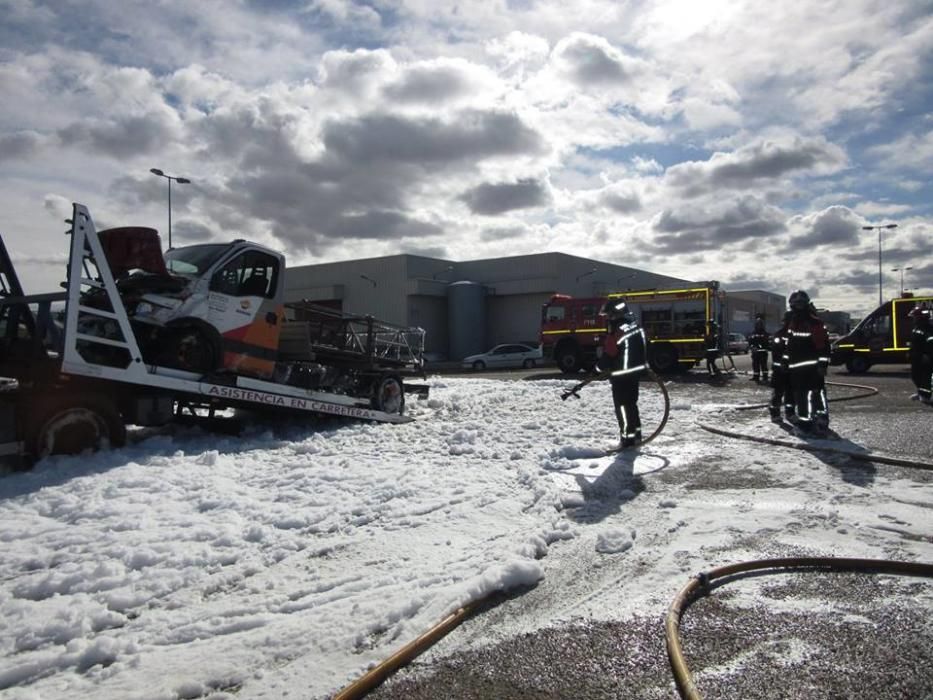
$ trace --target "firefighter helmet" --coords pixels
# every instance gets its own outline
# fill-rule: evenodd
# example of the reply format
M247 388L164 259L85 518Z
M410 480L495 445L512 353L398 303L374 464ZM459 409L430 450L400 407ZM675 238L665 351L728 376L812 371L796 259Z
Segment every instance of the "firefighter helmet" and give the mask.
M607 316L612 320L622 320L626 322L633 322L634 316L625 302L621 300L616 300L610 299L605 303L602 314Z
M789 295L788 304L791 310L796 311L806 311L810 310L811 302L809 295L804 290L796 290Z

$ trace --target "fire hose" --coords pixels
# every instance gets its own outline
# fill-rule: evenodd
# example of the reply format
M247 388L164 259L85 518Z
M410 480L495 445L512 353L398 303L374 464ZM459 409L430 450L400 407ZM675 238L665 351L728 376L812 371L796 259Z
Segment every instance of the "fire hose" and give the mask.
M884 560L844 558L799 557L748 561L721 567L695 575L681 591L670 605L665 624L666 647L670 663L680 695L685 700L700 700L702 697L697 688L689 668L684 658L679 639L679 622L687 607L702 595L710 593L710 582L748 572L772 569L810 570L843 570L933 578L933 564Z
M716 427L698 421L697 425L708 432L732 438L812 452L822 452L842 455L857 461L881 463L920 469L933 470L933 463L867 452L862 453L839 449L831 446L788 441L779 439L747 434ZM844 387L865 390L861 393L832 398L828 402L837 402L854 400L877 394L878 390L873 387L863 385L837 382L826 382L827 386ZM759 404L746 404L731 407L731 410L749 410L769 407L768 402Z
M646 368L646 372L659 388L663 398L664 408L662 417L658 425L650 435L640 441L639 446L642 446L650 442L658 436L664 429L668 421L670 413L670 398L664 381L650 368ZM575 398L579 399L579 390L591 383L597 381L605 380L611 378L611 373L600 373L586 378L561 394L561 399L565 400L571 396Z

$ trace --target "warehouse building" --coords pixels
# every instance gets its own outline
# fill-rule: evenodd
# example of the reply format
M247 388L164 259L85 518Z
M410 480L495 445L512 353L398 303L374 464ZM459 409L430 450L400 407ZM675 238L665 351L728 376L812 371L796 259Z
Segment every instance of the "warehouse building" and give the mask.
M495 344L521 341L537 343L542 306L556 293L585 297L630 289L667 288L694 283L682 279L562 253L546 253L468 261L459 261L405 254L303 266L288 269L286 276L286 301L305 300L348 313L369 314L396 325L422 327L426 332L426 352L437 358L457 360L468 355L486 351ZM765 301L743 299L739 316Z

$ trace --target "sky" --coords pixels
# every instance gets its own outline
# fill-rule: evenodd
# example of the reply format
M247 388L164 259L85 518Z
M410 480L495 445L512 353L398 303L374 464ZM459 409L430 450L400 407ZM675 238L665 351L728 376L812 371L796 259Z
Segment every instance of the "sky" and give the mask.
M475 645L576 621L660 618L696 571L773 556L824 556L931 561L929 506L933 493L929 472L876 465L842 466L808 452L732 440L699 429L697 421L735 424L725 406L759 402L768 390L746 381L715 397L704 382L672 385L670 421L657 439L638 450L603 456L617 434L608 383L590 384L576 401L558 399L571 380L508 381L467 377L430 377L431 397L407 404L414 422L398 425L327 421L315 426L253 424L242 438L208 435L194 428L132 429L127 447L87 456L47 458L29 472L0 474L0 697L9 700L92 698L99 700L215 700L329 697L462 606L498 591L522 592L547 580L566 592L495 625L496 640L471 640ZM734 588L729 604L827 610L819 595L775 601L764 576ZM831 444L845 451L873 449L858 427L866 414L856 410L833 421L843 439ZM662 394L646 383L639 403L646 434L655 431L663 412ZM763 415L744 411L746 432L792 440ZM933 608L930 588L913 586L905 599L916 609ZM900 456L930 461L930 453Z
M283 250L292 265L407 253L461 260L560 251L688 279L719 279L727 289L807 290L821 307L863 313L878 303L879 234L862 226L898 224L882 234L881 274L885 298L904 288L933 293L933 184L933 0L820 0L779 4L736 0L577 0L475 0L367 0L151 2L0 0L0 228L28 292L50 291L62 280L66 245L60 237L73 200L88 205L98 226L155 226L167 241L168 181L149 173L151 167L192 181L172 186L172 244L246 238Z

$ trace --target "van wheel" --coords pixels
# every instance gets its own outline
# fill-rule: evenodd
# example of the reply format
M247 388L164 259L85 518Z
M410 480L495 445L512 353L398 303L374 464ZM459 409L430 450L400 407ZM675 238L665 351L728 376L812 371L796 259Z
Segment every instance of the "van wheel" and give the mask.
M26 448L33 459L37 460L52 455L73 455L88 451L97 451L106 447L120 447L126 443L126 428L116 407L110 399L100 396L89 396L55 400L39 408L31 417L26 440Z
M405 401L403 381L396 375L389 374L382 377L375 383L371 400L371 404L374 409L385 413L402 415L404 411Z
M863 374L868 372L872 364L867 359L860 357L854 357L848 360L847 360L845 365L847 370L850 374Z
M163 355L163 361L166 366L191 372L205 374L214 371L218 365L218 360L213 343L204 333L196 328L185 328L173 329L166 339L167 345Z

